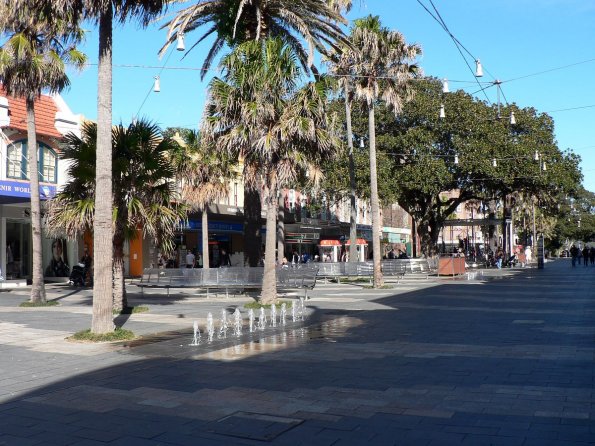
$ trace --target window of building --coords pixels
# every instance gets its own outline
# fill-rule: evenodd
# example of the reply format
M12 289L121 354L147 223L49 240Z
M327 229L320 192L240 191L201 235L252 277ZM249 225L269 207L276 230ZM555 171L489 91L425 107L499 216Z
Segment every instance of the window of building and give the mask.
M28 179L27 149L27 145L25 141L20 141L9 145L7 153L7 178ZM38 163L39 180L43 182L57 183L57 157L54 151L49 147L41 143L37 145L39 146L38 158Z
M12 178L27 179L26 170L21 170L24 164L26 168L26 158L23 153L23 143L18 142L8 146L7 157L7 177Z

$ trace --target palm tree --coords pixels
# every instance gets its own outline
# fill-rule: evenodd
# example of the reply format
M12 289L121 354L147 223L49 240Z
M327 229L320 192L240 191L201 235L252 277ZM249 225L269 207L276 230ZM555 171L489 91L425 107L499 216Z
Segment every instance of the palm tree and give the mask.
M59 20L54 17L48 17L45 12L29 8L27 4L16 7L5 2L0 7L0 33L9 36L0 49L0 80L8 94L24 98L26 103L27 120L28 176L30 180L31 200L32 256L32 275L31 302L42 303L46 302L46 296L43 278L42 257L42 246L41 207L39 189L38 154L35 115L35 100L41 96L43 90L51 93L60 92L70 84L65 67L67 62L81 69L86 60L85 56L74 47L82 39L82 31L75 26L68 25L68 20Z
M187 130L181 134L182 144L176 163L180 178L181 190L181 200L191 208L200 210L202 215L203 268L209 268L208 235L208 209L209 205L227 197L229 193L229 181L237 176L237 163L233 163L227 153L217 152L214 147L201 143L198 131Z
M112 66L113 20L124 23L130 18L137 18L144 27L153 19L161 14L170 1L166 0L21 0L32 5L37 9L55 12L63 16L66 11L76 24L85 19L97 22L99 34L97 125L96 212L95 212L93 238L94 266L93 314L91 330L93 334L104 334L113 331L112 278L113 255L112 250L113 229L111 212L113 207L112 194L111 160L112 98Z
M171 154L180 149L177 143L169 138L163 138L158 127L144 119L127 127L117 126L112 129L112 176L114 180L113 211L115 228L112 243L114 255L114 290L113 307L119 310L127 307L123 270L123 248L125 243L136 237L140 227L144 237L152 238L162 251L167 254L173 251L173 238L181 220L186 219L186 206L177 203L179 197L176 191L175 170L170 160ZM62 157L70 162L69 173L72 179L50 203L48 226L55 231L64 231L71 238L93 228L96 217L96 172L98 168L97 125L93 123L84 123L81 138L71 134L67 135Z
M313 59L314 49L326 55L328 51L327 45L337 50L337 43L345 40L345 36L338 24L347 23L341 14L342 10L349 10L352 0L302 0L298 2L294 0L198 0L195 4L179 11L174 18L164 24L162 28L168 28L167 40L161 51L162 54L179 36L207 25L207 29L193 45L191 49L210 36L215 34L215 39L204 61L201 76L204 78L213 61L225 45L232 48L243 42L254 40L263 40L269 37L277 37L292 47L306 73L313 68ZM296 34L305 40L307 47L295 36Z
M278 210L277 193L283 185L295 183L297 178L307 171L311 180L317 182L321 177L319 166L322 159L335 155L338 142L333 132L329 131L329 122L325 107L329 84L324 78L298 88L300 70L291 48L279 39L269 39L263 42L251 41L240 45L222 61L223 79L215 78L210 82L210 95L206 108L206 117L203 123L203 137L219 149L232 154L235 159L243 161L245 181L262 189L262 201L266 210L266 233L264 274L261 301L268 304L276 299L276 273L275 269L276 223Z
M404 102L412 97L413 91L410 85L410 79L421 73L414 60L421 55L421 47L416 44L407 44L402 34L382 26L378 16L369 16L355 21L351 31L350 44L351 50L345 48L340 57L339 66L348 68L355 88L353 93L356 99L363 101L368 109L368 123L370 159L370 195L372 218L372 240L374 268L374 287L382 287L380 232L380 208L378 195L375 126L375 105L380 98L398 114Z

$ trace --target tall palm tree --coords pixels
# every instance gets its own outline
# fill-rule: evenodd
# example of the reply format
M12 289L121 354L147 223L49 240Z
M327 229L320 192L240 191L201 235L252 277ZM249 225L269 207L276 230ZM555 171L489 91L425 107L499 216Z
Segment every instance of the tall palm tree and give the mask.
M202 215L202 224L203 268L210 268L208 246L209 237L208 226L208 209L209 205L227 197L229 193L229 181L237 176L237 163L233 163L227 152L216 151L214 146L201 142L198 131L188 130L181 135L183 143L176 162L181 184L181 200L191 208L200 210Z
M114 180L113 215L115 228L112 243L114 255L114 292L113 305L117 310L127 307L123 270L124 244L136 237L140 227L144 237L152 238L162 251L167 254L173 251L173 238L180 221L186 219L186 206L178 203L179 199L176 189L174 167L170 160L172 154L179 149L177 143L169 138L163 138L158 127L143 119L127 127L120 125L112 129L112 176ZM97 124L85 123L82 128L82 136L67 135L62 157L70 162L69 169L71 180L51 202L48 217L48 225L51 230L64 231L71 239L94 227L97 211L96 171L98 167Z
M262 201L266 210L266 233L264 274L261 301L268 304L276 299L276 273L275 269L276 223L278 208L277 195L282 185L295 183L298 177L308 171L310 180L317 182L321 177L319 166L322 159L334 156L339 142L331 130L325 106L330 84L323 78L299 88L300 70L291 48L279 39L269 39L263 42L251 41L240 45L222 61L223 79L214 78L210 84L210 94L206 109L206 117L203 123L203 137L210 143L243 161L245 182L261 185Z
M84 19L98 23L99 45L98 69L97 155L96 184L96 210L93 232L94 272L93 313L91 331L95 334L103 334L113 331L112 278L113 255L112 248L113 231L111 214L113 205L112 197L111 156L112 102L112 67L113 21L124 23L131 18L137 18L141 25L145 26L162 12L170 1L166 0L13 0L32 4L35 8L51 11L68 12L78 23Z
M174 18L163 25L168 31L166 44L162 48L162 52L182 34L207 26L206 30L193 45L191 49L213 34L215 39L204 61L202 75L203 79L214 59L225 45L232 48L241 43L252 40L261 40L271 37L279 38L292 47L306 72L313 68L314 49L323 54L328 54L327 45L337 50L337 43L345 40L345 36L339 25L347 23L341 14L342 10L348 10L351 6L351 0L248 0L198 0L195 4L179 11ZM306 46L297 38L296 34L305 40Z
M31 302L42 303L46 301L42 264L42 246L41 207L39 190L38 149L35 118L35 100L41 96L42 91L59 92L71 84L65 70L67 62L81 69L86 60L85 56L75 48L82 38L82 31L75 25L70 25L66 17L52 17L47 15L46 11L33 9L26 4L18 5L5 2L0 5L0 34L8 36L0 49L0 81L9 95L25 98L27 118L28 176L30 180L31 200L32 256L32 275Z
M402 34L383 27L378 16L369 16L355 21L351 31L350 44L351 50L345 49L340 56L339 65L348 69L355 87L353 94L355 98L364 102L368 110L368 122L370 161L370 195L372 218L372 243L374 267L374 287L382 286L380 231L381 222L377 176L375 125L375 106L378 100L382 100L398 114L401 110L404 102L412 97L413 91L410 85L410 80L421 73L415 61L421 54L421 47L416 44L407 44Z

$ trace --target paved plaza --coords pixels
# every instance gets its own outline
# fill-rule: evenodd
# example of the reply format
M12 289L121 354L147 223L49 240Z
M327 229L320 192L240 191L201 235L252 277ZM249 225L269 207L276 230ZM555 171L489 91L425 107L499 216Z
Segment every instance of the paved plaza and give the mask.
M208 344L204 332L199 346L191 346L193 320L204 330L208 311L217 319L224 308L231 313L251 300L244 296L200 296L188 290L169 294L154 289L141 295L134 285L128 288L131 304L150 306L149 313L118 316L117 323L141 336L138 341L110 344L85 344L66 341L65 337L91 325L91 291L48 285L48 298L59 300L60 306L34 309L17 307L29 297L27 290L0 293L0 445L148 445L520 445L595 445L595 267L572 267L567 259L547 263L545 269L492 270L457 280L429 278L407 279L389 289L373 290L358 285L318 283L308 302L306 320L248 333L247 326L239 339L231 333Z

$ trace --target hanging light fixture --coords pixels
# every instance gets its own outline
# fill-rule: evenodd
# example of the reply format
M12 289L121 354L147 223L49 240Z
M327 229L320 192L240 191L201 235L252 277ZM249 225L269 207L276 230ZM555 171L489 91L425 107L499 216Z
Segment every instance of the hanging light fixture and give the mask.
M475 76L478 77L483 77L483 70L482 65L479 58L475 61L476 65L476 71Z
M177 45L176 49L179 51L185 51L184 34L185 33L179 32L177 34Z
M362 136L360 139L360 148L363 149L364 149L365 145L364 147L364 140Z
M497 162L496 158L494 158L492 163L493 167L497 167Z
M154 82L153 91L156 92L160 92L160 80L159 76L155 76L154 78Z
M510 124L512 125L516 125L516 120L515 116L514 111L511 111L510 118Z
M534 158L535 161L539 161L539 153L536 149L535 151Z
M454 159L454 164L457 165L459 164L459 161L458 154L455 154Z
M444 93L448 93L450 92L449 87L448 81L445 77L443 80L443 85L442 92Z
M439 118L444 119L445 117L445 108L444 104L441 104L439 116Z

